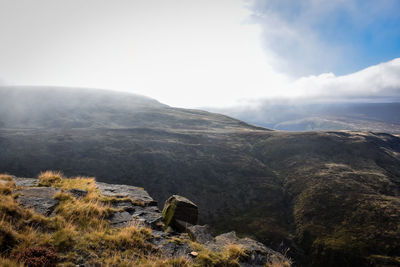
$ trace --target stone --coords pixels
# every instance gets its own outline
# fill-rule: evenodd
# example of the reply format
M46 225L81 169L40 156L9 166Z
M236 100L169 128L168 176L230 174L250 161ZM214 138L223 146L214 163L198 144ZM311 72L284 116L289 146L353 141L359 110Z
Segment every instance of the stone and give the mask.
M88 192L89 191L78 189L71 189L66 192L71 193L74 197L80 199L78 198L83 198L87 196Z
M125 202L120 203L115 201L111 207L121 210L115 212L110 216L109 220L112 227L125 227L134 221L138 221L151 228L157 230L162 230L163 225L161 213L156 206L150 206L146 207L129 205Z
M198 207L192 202L186 198L178 195L173 195L166 201L162 213L163 219L166 225L174 228L179 231L185 231L189 227L197 223L198 215Z
M129 212L129 213L133 213L136 209L137 206L133 205L131 201L129 200L122 200L124 201L120 201L112 202L111 205L114 209L117 209Z
M38 181L38 179L32 178L24 178L17 177L13 178L15 182L16 186L33 187L37 185Z
M103 195L106 196L120 198L130 198L131 200L139 205L148 206L157 206L157 202L152 198L150 196L143 188L133 186L125 185L108 184L106 183L96 182L96 184Z
M162 216L158 208L154 206L150 206L152 207L137 207L133 215L133 217L138 219L142 221L153 229L161 230L164 225L162 222Z
M277 258L282 259L283 263L286 259L283 255L267 247L263 244L252 239L248 238L238 238L235 232L233 231L215 237L215 241L210 242L206 243L206 247L214 251L220 251L225 248L229 245L237 245L244 249L248 257L241 258L241 266L263 266L273 258Z
M119 211L121 212L116 212L112 214L110 218L109 217L111 227L125 227L129 225L133 220L133 215L126 211Z
M194 258L198 256L198 252L194 251L193 251L188 254L193 257L194 257Z
M26 188L15 191L18 197L17 198L18 203L25 208L33 208L35 212L47 216L51 215L51 214L59 202L58 200L53 198L54 194L61 190L51 187L29 187L31 188Z
M211 234L209 226L207 225L199 226L201 225L195 225L187 228L188 232L189 235L193 242L194 241L203 244L210 242L214 240L214 238Z
M187 236L183 235L172 236L168 236L168 234L164 234L154 239L153 238L152 242L155 246L157 248L162 252L163 256L171 258L175 257L186 256L191 252L193 251L188 243L189 240ZM171 237L175 237L175 239L171 239Z

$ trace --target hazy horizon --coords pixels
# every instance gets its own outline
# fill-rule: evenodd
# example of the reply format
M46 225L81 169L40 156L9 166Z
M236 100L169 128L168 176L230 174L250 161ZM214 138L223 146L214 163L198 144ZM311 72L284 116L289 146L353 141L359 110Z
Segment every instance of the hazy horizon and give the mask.
M23 1L0 0L0 38L2 45L0 52L0 85L27 85L96 88L130 92L150 97L171 106L191 108L202 107L214 107L219 108L277 100L304 101L377 101L381 99L398 101L400 94L400 4L394 0L383 1L315 1L309 0L299 3L288 1L262 0L204 1L155 0L143 1L79 1L51 0Z

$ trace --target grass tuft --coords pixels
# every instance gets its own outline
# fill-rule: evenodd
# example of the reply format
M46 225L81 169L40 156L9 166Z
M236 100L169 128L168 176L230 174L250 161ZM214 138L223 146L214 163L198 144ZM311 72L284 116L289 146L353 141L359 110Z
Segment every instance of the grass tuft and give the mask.
M191 246L194 251L198 252L198 256L195 259L195 266L218 266L235 267L239 267L240 265L239 263L241 259L245 259L248 256L244 249L240 246L231 244L226 246L223 251L215 252L210 250L206 248L202 245L197 243L191 242Z
M47 171L40 173L40 174L38 178L38 185L41 186L48 186L46 187L53 186L57 186L62 181L63 177L63 176L62 172L57 171Z
M0 180L7 181L12 181L14 176L10 175L6 173L2 173L4 174L0 174Z

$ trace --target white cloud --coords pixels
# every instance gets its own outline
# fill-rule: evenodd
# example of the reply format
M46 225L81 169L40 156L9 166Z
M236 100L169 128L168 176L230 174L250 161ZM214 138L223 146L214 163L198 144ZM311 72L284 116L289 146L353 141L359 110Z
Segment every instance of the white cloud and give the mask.
M351 74L342 76L336 76L332 73L326 73L316 76L303 77L287 84L281 84L280 93L263 99L275 100L280 99L280 100L307 101L362 101L366 100L373 101L396 99L400 99L400 57L391 61L379 64Z

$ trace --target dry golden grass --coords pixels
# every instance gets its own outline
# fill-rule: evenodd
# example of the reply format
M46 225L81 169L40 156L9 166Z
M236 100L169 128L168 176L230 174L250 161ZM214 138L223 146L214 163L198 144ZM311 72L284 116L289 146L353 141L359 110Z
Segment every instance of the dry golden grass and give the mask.
M114 234L105 235L104 239L108 247L114 249L118 250L131 249L138 249L146 253L151 251L152 247L147 244L145 240L149 240L152 236L152 232L150 228L144 227L136 223L134 223L126 227L119 230Z
M2 174L0 174L0 180L8 181L12 181L13 180L13 176L6 173Z
M60 192L55 195L56 199L61 200L55 211L57 215L58 214L64 218L65 220L70 221L82 228L96 228L100 226L106 224L105 219L112 213L113 209L109 206L96 199L84 198L80 199L76 199L67 193Z
M287 254L289 251L289 249L288 249L283 253L283 257L274 255L268 259L268 261L265 265L265 267L291 267L293 263L291 259L287 256Z
M19 263L14 260L6 258L0 257L0 267L23 267L25 266L21 263Z
M265 267L288 267L292 266L292 262L290 260L286 259L278 258L279 257L275 257L271 259L270 259L268 263L265 264Z
M39 186L56 186L62 181L63 177L63 176L62 172L57 171L47 171L40 173L40 174L38 178Z
M198 267L205 266L222 266L233 267L240 266L239 261L249 256L241 246L232 244L226 246L223 251L215 252L210 250L206 248L202 245L194 242L190 242L191 247L195 251L199 253L195 260L194 266Z
M10 195L15 188L16 186L15 187L15 182L13 181L7 181L4 183L0 183L0 194L6 195Z

